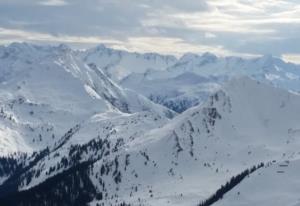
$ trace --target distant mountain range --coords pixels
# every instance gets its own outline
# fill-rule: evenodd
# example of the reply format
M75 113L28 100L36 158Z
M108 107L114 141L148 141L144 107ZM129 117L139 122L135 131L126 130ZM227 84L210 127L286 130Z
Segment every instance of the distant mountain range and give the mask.
M153 206L206 205L226 206L233 205L295 206L300 205L298 176L300 151L300 65L292 64L271 56L248 59L237 57L218 57L210 53L198 54L185 54L180 58L152 53L142 54L111 49L103 45L83 51L73 50L66 45L52 46L41 46L24 43L15 43L0 47L0 205L44 206L79 205L103 206L110 205L130 206L147 205Z
M191 107L202 103L210 95L218 89L225 82L234 77L244 76L248 76L253 79L281 88L298 93L300 90L300 65L285 62L278 58L268 55L256 58L246 59L239 57L218 57L211 53L205 53L201 55L188 53L177 59L173 56L168 56L152 53L141 54L111 49L103 45L86 51L80 54L85 63L93 63L104 70L110 77L122 86L133 90L147 97L156 103L161 104L177 112L181 112Z

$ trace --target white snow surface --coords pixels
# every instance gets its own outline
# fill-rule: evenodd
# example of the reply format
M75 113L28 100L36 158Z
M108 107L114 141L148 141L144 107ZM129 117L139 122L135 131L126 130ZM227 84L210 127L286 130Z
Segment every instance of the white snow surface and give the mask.
M111 145L103 150L93 150L90 146L77 157L79 162L94 160L90 175L93 184L100 192L102 188L101 181L105 182L105 192L110 195L102 200L93 200L90 205L101 203L115 205L124 201L133 205L189 206L196 205L207 198L232 177L244 170L260 163L273 163L256 171L225 195L216 205L224 206L231 205L286 205L299 206L299 174L298 176L300 153L300 97L297 93L300 89L299 79L300 70L298 65L288 64L276 58L268 56L247 60L236 57L218 57L209 53L201 55L187 54L178 60L174 57L155 54L139 54L113 50L102 46L82 52L73 50L64 45L57 47L15 43L0 49L0 157L16 152L31 153L48 147L50 151L49 155L39 160L28 172L37 173L28 181L24 178L18 190L25 190L35 186L69 168L56 166L64 159L68 159L74 148L87 145L93 141L107 141ZM186 101L191 103L190 108L178 115L166 108L147 99L152 94L161 105L171 101L177 106ZM99 175L104 164L112 169L106 175ZM119 172L122 180L117 183L114 179ZM287 168L279 166L289 161ZM65 134L69 134L72 127L72 133L67 139ZM275 197L282 197L278 202ZM8 177L0 177L0 181Z
M15 152L26 152L43 148L59 138L72 127L85 121L95 114L107 112L122 114L123 113L133 113L141 111L151 111L171 116L174 113L161 106L155 104L146 98L131 91L120 87L104 74L100 68L93 64L88 65L78 58L76 53L63 44L57 47L47 46L38 46L25 43L15 43L8 46L0 48L0 121L1 125L0 132L1 141L0 148L0 155Z
M228 193L223 197L224 198L215 204L215 206L250 206L254 205L275 206L289 205L292 206L300 206L300 201L299 196L300 186L299 177L300 163L299 158L298 160L286 161L275 163L257 171Z
M221 86L230 79L243 76L247 76L251 78L274 86L280 88L299 93L300 89L300 66L295 64L287 63L278 58L268 55L260 57L248 59L244 59L239 57L218 57L210 53L204 53L203 55L191 54L187 54L180 58L175 64L168 67L164 70L160 70L150 69L143 73L132 73L125 78L119 83L124 87L132 89L143 95L148 97L156 102L179 110L180 111L202 103Z

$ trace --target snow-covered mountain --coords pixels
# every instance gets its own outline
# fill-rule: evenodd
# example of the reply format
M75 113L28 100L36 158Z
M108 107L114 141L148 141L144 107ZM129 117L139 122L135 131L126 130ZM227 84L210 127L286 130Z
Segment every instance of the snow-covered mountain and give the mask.
M67 137L43 151L24 158L20 160L18 170L7 176L0 188L1 201L5 204L26 203L30 200L32 205L51 199L51 204L56 205L63 199L65 204L78 205L88 203L93 205L196 205L207 198L223 184L232 177L247 169L262 162L266 164L273 161L281 162L299 159L298 149L300 145L299 126L300 96L245 78L239 78L231 81L223 88L210 97L207 102L200 106L191 109L176 117L171 121L162 116L147 112L125 115L107 119L102 115L94 116L79 127L69 131ZM68 193L74 194L71 198Z
M296 93L299 81L297 78L282 79L266 78L268 74L277 71L281 78L288 73L298 76L298 65L288 64L272 57L265 57L247 60L235 57L220 58L208 53L203 55L187 54L178 60L172 57L153 54L147 59L146 55L112 50L102 46L86 51L75 51L64 45L56 46L39 46L23 43L16 43L0 49L0 205L81 205L101 206L108 205L163 205L201 205L275 205L274 197L280 197L277 206L286 203L297 205L299 188L297 182L292 181L298 178L297 168L300 157L299 149L300 145L300 96ZM272 188L284 183L283 187L272 192ZM177 114L161 104L182 113ZM255 186L259 187L255 193L251 192ZM120 58L115 62L118 53Z
M300 79L300 66L291 63L287 63L278 58L268 55L256 58L247 59L239 57L219 57L211 53L205 53L201 55L190 53L185 54L179 59L173 56L163 55L152 53L139 54L120 50L115 50L102 45L80 52L76 52L76 55L88 64L92 63L102 69L104 73L122 86L131 89L148 98L156 103L163 105L177 112L181 112L191 107L202 103L224 83L232 78L240 76L248 76L254 79L271 84L277 87L296 92L300 91L299 81Z
M132 89L148 97L157 103L164 105L178 112L181 112L206 100L208 96L215 92L223 83L233 78L243 76L247 76L252 78L272 85L276 87L299 93L300 89L300 66L282 61L281 59L270 56L266 56L250 59L245 59L238 57L218 57L210 53L205 53L202 55L190 54L186 54L177 61L177 63L162 71L154 70L149 70L143 74L132 74L119 83L123 86ZM173 84L168 82L175 82Z
M72 127L85 121L93 115L100 113L133 113L146 110L155 112L172 117L173 113L167 109L153 103L144 97L139 95L132 91L121 88L106 76L99 67L93 64L85 64L71 49L64 45L56 47L46 46L37 46L24 43L16 43L6 47L0 48L0 105L1 137L0 152L3 153L18 151L30 152L44 147L59 138Z
M205 53L201 55L190 53L184 55L178 59L172 56L165 56L157 54L141 54L111 49L101 45L97 47L78 54L84 62L93 63L104 70L107 74L122 86L133 90L159 104L161 104L177 112L181 112L191 107L202 103L224 83L232 78L242 76L247 76L265 83L294 92L300 92L300 87L299 83L300 77L300 66L295 64L285 62L278 58L268 55L260 57L247 59L239 57L219 57L211 53Z
M164 70L168 67L174 65L177 61L176 57L169 55L162 55L155 53L144 53L146 54L135 53L119 50L115 50L107 47L103 45L100 45L96 47L85 51L78 54L85 62L89 63L93 63L104 70L109 77L116 81L120 81L121 80L132 73L143 73L150 69L159 70Z

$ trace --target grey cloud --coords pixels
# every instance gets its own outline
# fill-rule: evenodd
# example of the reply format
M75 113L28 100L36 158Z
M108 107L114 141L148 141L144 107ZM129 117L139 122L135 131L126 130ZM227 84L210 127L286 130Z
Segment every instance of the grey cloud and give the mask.
M197 46L206 48L221 47L234 53L250 53L255 54L272 53L276 55L284 53L299 53L300 31L300 22L296 21L297 9L300 5L296 0L292 0L288 2L280 1L283 6L278 6L276 0L269 0L265 2L257 0L250 1L246 0L233 1L229 0L184 0L84 0L64 0L65 3L59 3L63 0L0 0L0 28L47 34L51 35L51 41L58 39L68 39L60 36L73 36L69 39L77 39L77 37L96 37L124 42L141 37L153 38L158 36L161 40L173 38L179 39L194 50ZM188 17L192 17L192 20L200 24L189 27L186 23L190 23ZM0 39L9 39L9 35L0 34ZM258 32L252 34L246 33L251 29ZM272 32L262 32L268 29ZM183 16L179 21L178 15ZM233 26L235 31L230 31ZM205 22L209 25L201 25ZM216 28L212 30L206 28Z
M209 6L206 1L202 0L184 0L186 1L178 0L169 0L165 1L153 0L144 0L145 4L146 4L155 9L162 9L167 8L177 10L177 11L194 12L204 11L209 9Z
M62 7L45 7L39 3L47 1L26 1L26 4L19 0L15 0L9 1L5 0L0 2L0 22L1 26L12 28L16 22L30 22L23 25L23 29L54 33L89 35L115 35L124 36L124 33L129 35L140 31L146 31L141 28L141 21L150 13L156 10L166 9L177 10L190 10L197 11L205 9L208 5L203 1L198 1L188 0L183 3L183 1L179 0L160 1L156 0L143 0L139 1L135 0L88 0L84 1L80 0L66 1L68 4ZM35 22L35 24L28 24L31 22Z

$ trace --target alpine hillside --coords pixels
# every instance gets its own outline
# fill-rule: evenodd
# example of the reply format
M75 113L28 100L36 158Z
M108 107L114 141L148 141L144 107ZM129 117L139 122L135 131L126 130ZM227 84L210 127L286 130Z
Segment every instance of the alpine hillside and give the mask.
M95 48L82 51L74 50L65 45L53 46L40 46L27 43L14 43L0 48L0 205L45 206L77 205L104 206L108 205L133 206L175 206L179 205L194 206L262 205L266 206L281 205L299 205L298 173L300 157L300 65L287 63L275 57L267 56L251 59L245 59L238 57L218 57L210 53L200 55L188 53L180 58L152 53L141 54L111 49L101 45Z

